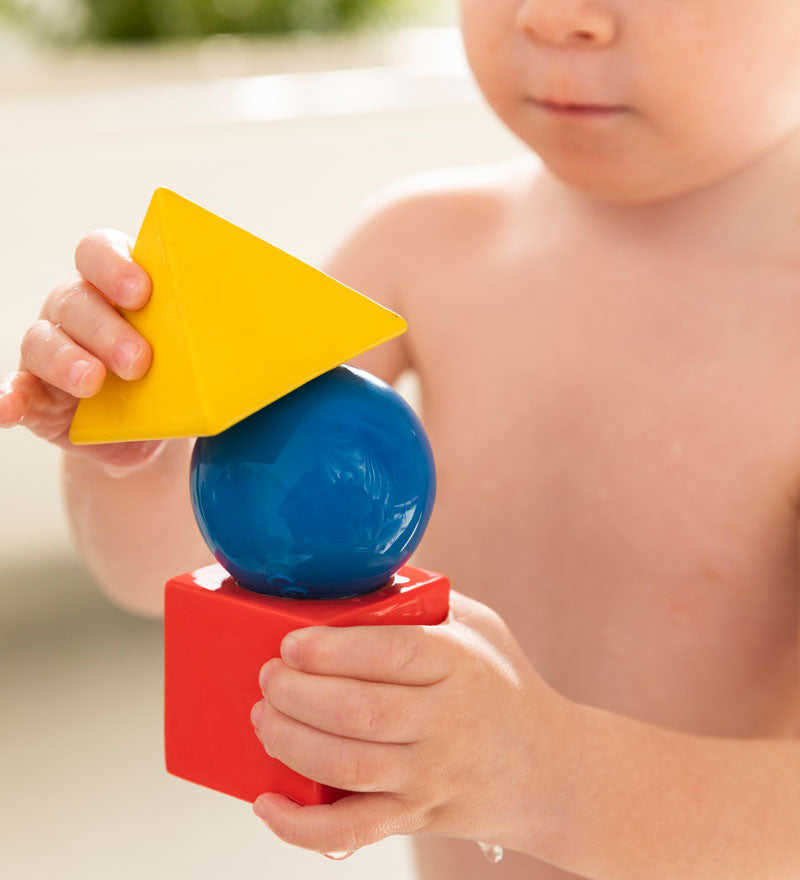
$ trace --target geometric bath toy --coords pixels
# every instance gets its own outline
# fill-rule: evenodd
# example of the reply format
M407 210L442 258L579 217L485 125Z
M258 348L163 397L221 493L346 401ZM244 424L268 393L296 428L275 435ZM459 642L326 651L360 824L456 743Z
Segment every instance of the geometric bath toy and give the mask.
M69 434L75 444L214 435L311 380L355 356L405 332L405 319L307 264L169 190L156 189L133 250L133 257L148 273L152 281L152 298L142 310L119 311L153 347L153 362L148 374L136 381L124 381L109 371L100 393L80 401Z

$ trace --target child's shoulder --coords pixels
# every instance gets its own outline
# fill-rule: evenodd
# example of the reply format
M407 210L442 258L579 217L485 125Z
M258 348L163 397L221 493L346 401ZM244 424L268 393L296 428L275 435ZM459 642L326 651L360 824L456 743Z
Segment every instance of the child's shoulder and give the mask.
M412 271L424 271L429 260L439 262L451 255L462 255L476 247L485 248L494 230L500 229L509 216L522 185L536 173L537 167L530 161L511 161L497 164L440 169L406 177L380 191L365 207L359 220L341 245L328 265L332 275L386 302L389 291L380 288L387 285L395 286Z
M530 160L483 165L446 168L420 173L404 178L380 192L368 208L365 221L376 228L384 225L394 231L407 228L409 234L417 233L423 240L436 232L452 235L454 231L466 232L485 228L506 214L520 189L521 181L534 175L536 167Z
M326 269L334 278L411 319L419 302L424 302L425 314L429 319L438 299L430 292L452 288L448 272L458 265L464 271L470 262L484 254L505 227L521 183L535 171L530 164L523 168L519 162L438 170L405 178L379 192L365 208L359 221L326 264ZM391 381L410 364L406 337L401 337L362 355L355 364Z

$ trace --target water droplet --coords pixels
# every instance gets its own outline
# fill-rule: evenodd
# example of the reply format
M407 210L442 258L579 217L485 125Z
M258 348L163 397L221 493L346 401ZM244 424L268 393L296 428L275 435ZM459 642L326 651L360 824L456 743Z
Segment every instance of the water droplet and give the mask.
M494 865L498 863L503 859L504 851L501 846L481 842L477 842L487 860Z
M322 854L327 858L333 860L343 860L351 856L356 851L335 851Z

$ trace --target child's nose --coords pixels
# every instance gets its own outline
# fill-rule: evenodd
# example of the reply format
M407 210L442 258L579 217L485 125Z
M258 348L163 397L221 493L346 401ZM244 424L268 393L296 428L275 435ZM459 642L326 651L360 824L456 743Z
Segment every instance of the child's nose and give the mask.
M517 26L538 42L558 46L573 46L602 47L614 42L618 32L618 24L616 16L603 0L521 0L516 19Z

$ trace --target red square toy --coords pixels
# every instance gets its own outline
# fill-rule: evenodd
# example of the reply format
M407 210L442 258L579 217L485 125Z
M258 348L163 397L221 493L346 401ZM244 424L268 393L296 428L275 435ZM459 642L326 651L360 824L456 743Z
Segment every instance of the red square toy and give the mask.
M251 707L262 697L258 682L259 669L270 658L279 656L281 639L292 630L312 625L349 626L385 624L439 624L447 617L449 606L449 581L443 576L409 566L402 568L385 587L371 593L344 599L292 599L267 596L239 587L222 567L217 564L169 580L165 593L165 745L167 770L174 775L251 802L266 791L280 791L302 804L330 803L347 793L306 779L266 754L249 721Z

